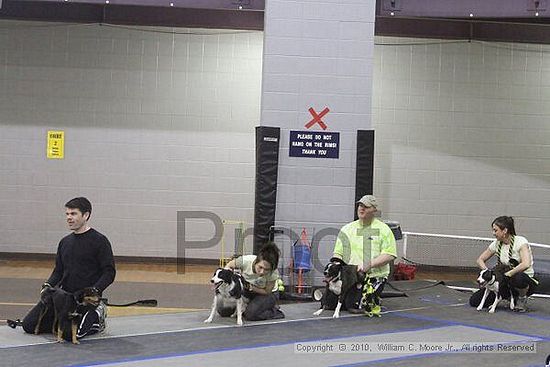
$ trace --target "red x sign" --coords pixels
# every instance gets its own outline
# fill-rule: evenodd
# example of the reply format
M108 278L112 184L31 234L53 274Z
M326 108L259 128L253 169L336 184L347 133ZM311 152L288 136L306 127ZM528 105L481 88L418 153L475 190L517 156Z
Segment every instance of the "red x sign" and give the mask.
M330 111L328 107L324 107L326 108L318 114L316 112L313 108L310 107L309 110L310 113L313 117L313 119L308 122L305 126L307 129L311 128L314 124L318 123L323 130L327 130L327 125L321 120L323 116L324 116Z

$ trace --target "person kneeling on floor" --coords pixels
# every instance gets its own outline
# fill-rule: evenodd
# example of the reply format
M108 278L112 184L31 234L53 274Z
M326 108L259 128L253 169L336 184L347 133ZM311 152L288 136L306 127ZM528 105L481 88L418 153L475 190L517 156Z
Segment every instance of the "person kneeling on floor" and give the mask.
M477 259L477 263L481 270L487 269L486 262L496 254L497 264L501 264L511 267L504 275L510 280L508 282L511 288L512 292L516 298L514 311L522 313L527 311L527 297L534 293L538 283L534 276L532 251L526 238L522 236L516 235L515 227L513 218L508 216L501 216L492 221L492 229L493 235L496 239L489 246ZM481 302L483 296L484 290L480 289L471 296L469 302L472 307L477 307ZM483 307L489 307L495 300L495 296L492 292L486 299Z
M229 262L225 267L233 270L238 269L248 284L248 289L245 289L244 296L250 300L243 314L244 319L254 321L284 318L284 314L280 309L277 303L277 298L273 291L280 274L277 269L280 251L274 243L268 243L262 247L257 255L247 255L241 256Z
M111 245L107 237L89 226L88 221L92 211L92 206L89 200L83 197L79 197L71 200L65 204L67 224L72 233L64 237L59 243L55 263L55 267L50 277L42 286L41 294L47 294L46 290L58 287L74 295L76 301L80 301L78 294L82 294L83 290L94 293L96 297L101 297L102 292L114 281L116 272ZM77 307L76 312L79 316L78 318L77 339L105 330L106 305L101 301L96 304L83 304ZM22 327L26 333L51 333L55 316L53 307L47 307L44 302L40 302L31 309L22 321ZM70 340L71 333L64 332L64 339Z
M359 310L348 309L348 313L363 312L368 316L380 316L381 309L380 302L380 297L390 272L389 263L394 261L396 257L396 243L394 235L389 226L375 217L378 210L378 204L376 198L372 195L364 195L357 203L357 214L358 220L347 224L341 228L336 241L333 253L333 257L341 259L349 265L357 265L358 271L366 273Z

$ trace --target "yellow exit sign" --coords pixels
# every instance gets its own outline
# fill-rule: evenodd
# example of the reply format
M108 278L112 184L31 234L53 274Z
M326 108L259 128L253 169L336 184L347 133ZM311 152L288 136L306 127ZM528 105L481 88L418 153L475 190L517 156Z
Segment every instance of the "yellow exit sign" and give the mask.
M64 159L64 131L47 131L47 159Z

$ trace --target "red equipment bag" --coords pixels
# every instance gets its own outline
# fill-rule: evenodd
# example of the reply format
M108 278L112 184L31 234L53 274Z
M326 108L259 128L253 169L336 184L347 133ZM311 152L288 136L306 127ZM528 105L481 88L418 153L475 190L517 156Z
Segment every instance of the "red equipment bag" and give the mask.
M411 280L415 278L415 274L417 269L416 265L408 264L402 262L395 264L394 272L393 276L394 280Z

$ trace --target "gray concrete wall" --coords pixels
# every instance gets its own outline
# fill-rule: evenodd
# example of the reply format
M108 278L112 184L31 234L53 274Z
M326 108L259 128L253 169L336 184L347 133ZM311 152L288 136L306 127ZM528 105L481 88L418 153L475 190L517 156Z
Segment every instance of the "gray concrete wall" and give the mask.
M353 219L355 188L356 130L371 128L372 69L374 45L374 2L359 0L292 1L284 0L267 0L265 16L261 119L261 125L281 127L281 144L277 201L276 225L295 228L299 232L303 226L309 229L309 235L329 226L338 226ZM313 117L308 111L311 106L318 114L327 106L331 111L322 119L328 126L327 132L340 132L340 158L336 159L289 157L289 131L294 130L308 130L304 127ZM327 238L323 248L332 246L332 240ZM321 131L320 125L315 125L310 131Z
M373 125L376 130L375 191L386 204L385 215L403 223L404 230L411 231L490 237L490 225L495 216L512 215L517 219L517 230L533 242L550 243L550 234L546 230L550 225L550 48L546 45L456 42L403 38L376 38L373 107ZM408 46L403 43L421 43Z
M139 256L176 256L176 211L181 210L210 210L224 219L252 222L254 193L254 126L258 125L261 81L262 33L208 30L160 29L163 33L153 32L152 28L131 29L92 25L45 24L2 21L0 27L0 251L55 253L58 240L66 233L63 204L72 197L83 195L89 198L94 206L91 224L110 238L116 255ZM65 160L46 160L46 131L65 130ZM211 223L195 223L190 239L209 239L214 230ZM189 251L187 255L206 258L219 258L219 247L198 252Z
M511 44L450 44L437 40L377 38L372 50L352 47L355 41L370 45L373 25L368 5L323 2L318 8L311 2L268 1L265 41L262 33L193 30L211 35L164 34L96 26L0 22L0 251L54 253L58 241L66 232L62 205L67 199L86 194L95 205L91 224L108 235L118 256L176 256L176 211L181 210L212 210L225 219L252 222L254 193L254 128L260 120L260 97L263 101L261 124L282 127L277 223L296 229L338 226L353 218L355 129L376 129L375 194L380 198L384 218L399 220L407 231L489 236L490 221L498 215L509 214L517 217L519 230L534 242L550 243L546 228L550 223L549 137L550 63L548 46ZM288 130L300 130L310 118L309 106L319 111L328 106L332 110L324 119L331 131L341 131L340 160L288 158ZM65 160L46 160L46 132L57 128L66 132ZM196 223L191 231L192 239L208 239L214 230L210 223ZM188 252L191 257L218 258L220 247ZM385 43L424 43L416 46L389 46ZM334 23L329 20L331 12L344 18ZM232 226L225 245L232 246ZM326 251L330 253L331 241L327 238Z

